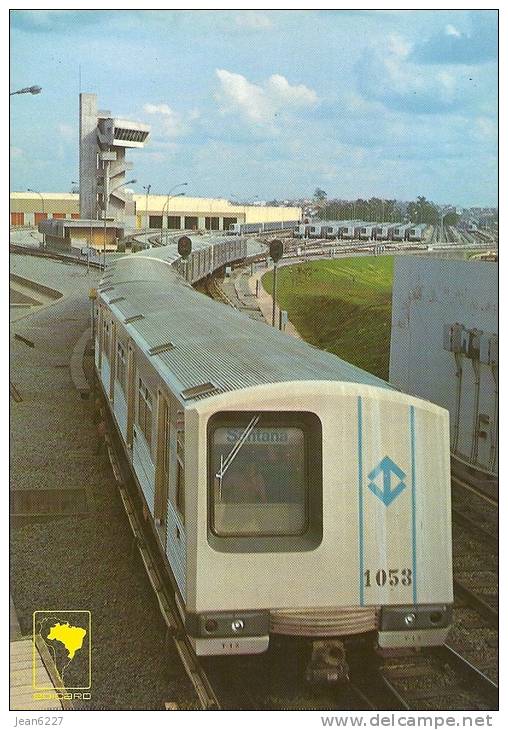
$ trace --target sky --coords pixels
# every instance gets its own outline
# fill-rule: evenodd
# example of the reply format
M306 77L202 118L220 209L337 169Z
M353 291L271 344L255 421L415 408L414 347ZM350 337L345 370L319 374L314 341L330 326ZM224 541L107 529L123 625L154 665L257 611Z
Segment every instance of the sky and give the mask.
M187 182L187 195L247 200L310 197L319 186L332 198L380 197L413 200L420 194L440 204L497 206L497 11L368 11L354 10L288 11L137 11L11 10L11 91L37 83L44 89L40 95L11 96L10 122L11 189L64 192L78 179L79 89L98 95L98 108L110 110L116 116L146 122L151 126L150 142L144 150L128 150L137 192L150 183L153 192L164 194L177 183Z

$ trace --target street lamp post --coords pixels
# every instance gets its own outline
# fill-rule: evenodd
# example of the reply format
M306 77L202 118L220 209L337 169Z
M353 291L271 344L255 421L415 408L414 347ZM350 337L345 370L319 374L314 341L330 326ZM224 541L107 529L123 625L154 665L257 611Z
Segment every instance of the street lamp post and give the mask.
M26 87L13 92L10 92L10 96L15 95L22 94L26 94L31 93L29 94L35 95L41 93L42 89L42 88L36 85L33 85L35 86Z
M92 218L90 218L90 231L89 240L87 248L87 275L89 274L90 268L90 250L92 246ZM80 184L76 181L71 181L71 185L75 186Z
M148 186L143 186L143 188L146 192L146 234L148 235L149 228L148 207L148 199L151 188L151 184L146 185Z
M43 221L44 219L45 214L44 203L44 199L41 193L38 191L31 189L27 189L28 192L31 192L36 194L39 195L41 199L42 209ZM45 234L43 231L43 247L44 249L46 245L45 240ZM35 219L34 222L35 224Z
M167 195L167 199L165 205L163 206L161 218L161 245L162 243L163 225L164 209L167 205L167 214L169 217L169 201L172 197L176 197L181 196L186 194L182 192L175 196L169 196L173 191L179 187L183 186L187 186L188 184L187 182L183 182L175 185L168 191ZM167 229L169 229L169 219L168 224ZM142 187L146 189L145 186ZM148 186L149 191L150 186ZM147 194L148 197L148 191Z
M161 244L162 246L163 230L163 223L164 211L167 207L167 216L168 218L166 230L166 246L168 241L169 235L169 201L174 198L182 196L185 196L185 192L180 192L175 195L171 196L168 193L167 199L162 209L161 222ZM181 184L187 184L186 182Z
M120 188L130 184L134 184L138 181L135 179L122 183L118 185L110 191L104 190L104 224L103 247L103 270L105 270L106 264L106 240L107 222L107 218L109 202L109 198L111 194Z

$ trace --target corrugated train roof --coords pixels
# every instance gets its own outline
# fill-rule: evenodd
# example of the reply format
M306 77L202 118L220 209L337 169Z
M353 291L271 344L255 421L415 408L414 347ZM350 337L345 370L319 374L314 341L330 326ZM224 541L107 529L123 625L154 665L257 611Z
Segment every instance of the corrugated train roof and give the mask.
M210 381L215 387L214 394L261 384L302 380L326 380L358 383L385 388L392 388L386 382L330 354L264 324L247 318L244 314L211 299L193 289L166 262L169 253L160 248L116 260L107 273L113 273L104 283L106 301L122 297L120 301L111 305L123 319L142 314L143 318L132 322L128 327L135 339L143 338L147 350L171 342L175 347L161 352L151 357L154 364L178 393ZM190 402L211 396L204 394L186 400Z

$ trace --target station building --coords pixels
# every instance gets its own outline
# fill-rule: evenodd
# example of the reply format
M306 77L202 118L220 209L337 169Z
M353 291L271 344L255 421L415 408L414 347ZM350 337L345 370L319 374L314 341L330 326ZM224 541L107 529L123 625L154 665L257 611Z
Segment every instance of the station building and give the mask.
M133 194L134 210L133 215L126 215L124 224L125 230L155 229L217 231L228 230L231 223L255 223L281 221L300 220L302 216L301 208L295 207L232 204L227 199L178 196ZM37 227L42 220L61 219L80 219L80 205L79 194L65 193L56 193L10 192L10 225L16 227ZM102 221L94 219L94 227L102 225ZM89 227L88 221L83 228L87 231Z

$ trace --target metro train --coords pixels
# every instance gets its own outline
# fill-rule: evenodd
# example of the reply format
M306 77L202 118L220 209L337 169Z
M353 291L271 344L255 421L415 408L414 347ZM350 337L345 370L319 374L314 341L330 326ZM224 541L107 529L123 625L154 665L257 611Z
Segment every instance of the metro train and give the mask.
M276 222L252 223L232 223L229 227L229 232L238 235L267 232L273 232L281 230L289 230L294 229L299 225L299 221L278 221Z
M271 636L279 634L317 639L363 638L385 649L443 644L450 627L453 595L448 411L428 402L401 393L373 375L199 293L188 282L241 254L240 248L228 251L220 240L208 250L200 251L201 263L175 261L174 247L164 247L119 258L110 264L98 289L95 310L95 363L99 381L152 530L173 585L187 633L198 656L261 653L268 648Z
M411 227L411 224L401 224L397 226L394 226L391 230L391 237L393 241L406 241L409 231Z
M358 236L360 240L374 240L376 233L376 223L371 224L369 223L362 225L359 229Z
M427 224L418 224L410 226L409 230L407 234L407 240L412 241L420 242L424 240L425 236L425 232L427 228Z

